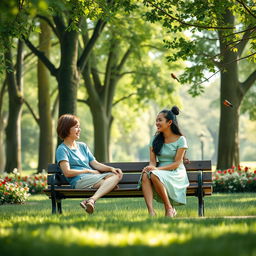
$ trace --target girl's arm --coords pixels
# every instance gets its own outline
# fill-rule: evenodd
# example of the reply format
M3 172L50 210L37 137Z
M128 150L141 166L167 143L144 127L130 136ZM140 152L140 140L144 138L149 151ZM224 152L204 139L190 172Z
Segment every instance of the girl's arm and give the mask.
M70 169L70 165L68 161L61 161L60 163L60 167L63 172L66 178L67 177L73 177L83 173L90 173L99 174L100 172L96 170L92 170L88 169L78 170Z
M90 162L90 165L95 169L96 169L101 172L112 172L116 174L122 174L122 173L121 169L108 166L98 162L97 160L94 160Z
M150 159L149 166L156 166L156 156L153 150L153 147L150 147Z
M146 172L154 169L158 169L156 167L156 156L153 150L153 147L150 147L150 160L149 165L143 168L142 172Z

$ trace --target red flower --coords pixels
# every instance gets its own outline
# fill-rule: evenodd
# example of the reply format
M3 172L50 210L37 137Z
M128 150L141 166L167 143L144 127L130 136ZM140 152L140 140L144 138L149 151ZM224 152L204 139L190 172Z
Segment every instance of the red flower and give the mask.
M249 168L247 166L246 168L245 166L244 171L247 172Z
M256 170L255 169L254 174L256 174Z
M241 171L241 167L242 166L238 165L238 170Z
M221 174L222 172L223 171L219 170L216 172ZM256 170L255 171L256 173Z
M231 168L234 169L237 167L233 165Z
M222 173L226 174L228 172L226 170Z

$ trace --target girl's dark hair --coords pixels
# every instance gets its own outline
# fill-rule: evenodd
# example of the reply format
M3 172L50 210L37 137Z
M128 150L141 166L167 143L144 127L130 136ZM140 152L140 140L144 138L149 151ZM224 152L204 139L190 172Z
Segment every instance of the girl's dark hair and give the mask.
M74 115L69 114L65 114L59 117L61 118L58 119L57 132L58 136L63 140L67 137L69 136L70 128L76 125L79 121L78 117L77 117Z
M179 114L179 109L177 106L173 106L171 110L167 110L165 109L163 110L158 114L163 113L165 118L166 118L167 122L171 120L172 120L172 124L171 124L170 128L174 134L179 135L183 135L180 130L178 124L176 116ZM162 147L164 143L164 137L162 132L160 132L156 134L152 144L153 148L153 152L157 155L159 155Z

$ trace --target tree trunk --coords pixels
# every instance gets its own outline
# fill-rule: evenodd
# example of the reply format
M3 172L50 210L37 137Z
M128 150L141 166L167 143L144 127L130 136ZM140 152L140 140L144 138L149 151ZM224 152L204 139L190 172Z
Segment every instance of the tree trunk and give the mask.
M94 155L98 161L103 162L108 162L109 160L109 146L108 141L109 143L110 125L110 118L107 117L103 108L103 106L99 105L98 107L94 107L90 106L90 108L93 120L94 132Z
M53 159L53 152L52 129L51 111L50 102L50 91L49 72L43 63L38 59L38 97L39 119L39 126L40 130L39 141L39 151L38 168L38 172L40 172L44 169L47 170L48 163L52 163ZM39 50L45 53L45 55L49 58L50 51L50 47L51 31L49 27L46 22L42 20L40 24L41 32L39 38Z
M76 31L72 31L68 32L66 31L63 35L61 42L61 62L58 74L59 101L59 116L68 113L72 114L76 114L77 89L78 77L77 64L78 42L78 35Z
M5 115L3 110L4 100L7 84L7 83L6 79L5 79L1 88L0 93L0 174L4 172L6 156L5 155L5 142L4 138L5 122Z
M16 77L14 74L14 69L12 55L10 45L7 45L6 50L5 57L5 61L7 68L7 79L9 100L8 113L9 113L8 118L6 130L6 161L5 172L12 172L15 167L21 172L21 129L20 125L21 121L21 114L23 101L22 90L22 77L21 79L23 60L23 44L19 39L18 44L17 56L16 71Z
M233 165L239 165L239 110L242 98L242 94L240 88L240 84L238 78L238 65L236 61L237 57L237 53L231 51L226 49L226 43L222 37L222 31L219 32L220 44L220 51L223 58L220 64L225 70L221 70L220 109L221 112L220 117L219 131L218 154L217 169L225 169L229 168ZM228 11L224 16L225 24L234 24L234 18L232 14ZM233 104L233 108L228 107L223 104L224 100L228 100Z
M1 126L0 130L0 173L1 175L4 171L5 163L5 155L4 140L3 135L4 137L4 129L2 129L2 126ZM4 123L1 120L1 125Z

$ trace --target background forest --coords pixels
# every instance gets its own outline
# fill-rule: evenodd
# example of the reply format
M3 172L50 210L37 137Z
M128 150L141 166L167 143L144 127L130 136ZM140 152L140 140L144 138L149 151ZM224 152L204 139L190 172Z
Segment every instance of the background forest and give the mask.
M47 163L54 161L54 152L58 142L55 129L58 116L64 113L76 113L81 121L81 140L85 141L100 161L148 161L148 145L150 138L155 132L155 117L160 110L175 105L180 106L181 112L178 118L181 128L188 140L189 148L187 155L191 160L202 159L210 159L221 168L227 168L242 161L255 161L256 147L255 102L255 55L251 53L255 46L255 6L253 1L230 1L220 6L217 1L209 1L209 8L201 1L197 1L198 8L201 12L194 12L191 8L193 1L95 1L20 1L18 8L14 1L3 1L0 5L1 11L1 33L0 56L1 63L0 84L1 91L0 106L0 171L11 171L15 168L26 170L32 169L40 171L47 168ZM233 25L234 38L224 34L223 27ZM233 104L233 108L223 107L223 99L229 99ZM208 12L212 15L210 21L207 15L199 16ZM175 74L180 81L174 80L171 74ZM194 24L184 24L178 19Z

